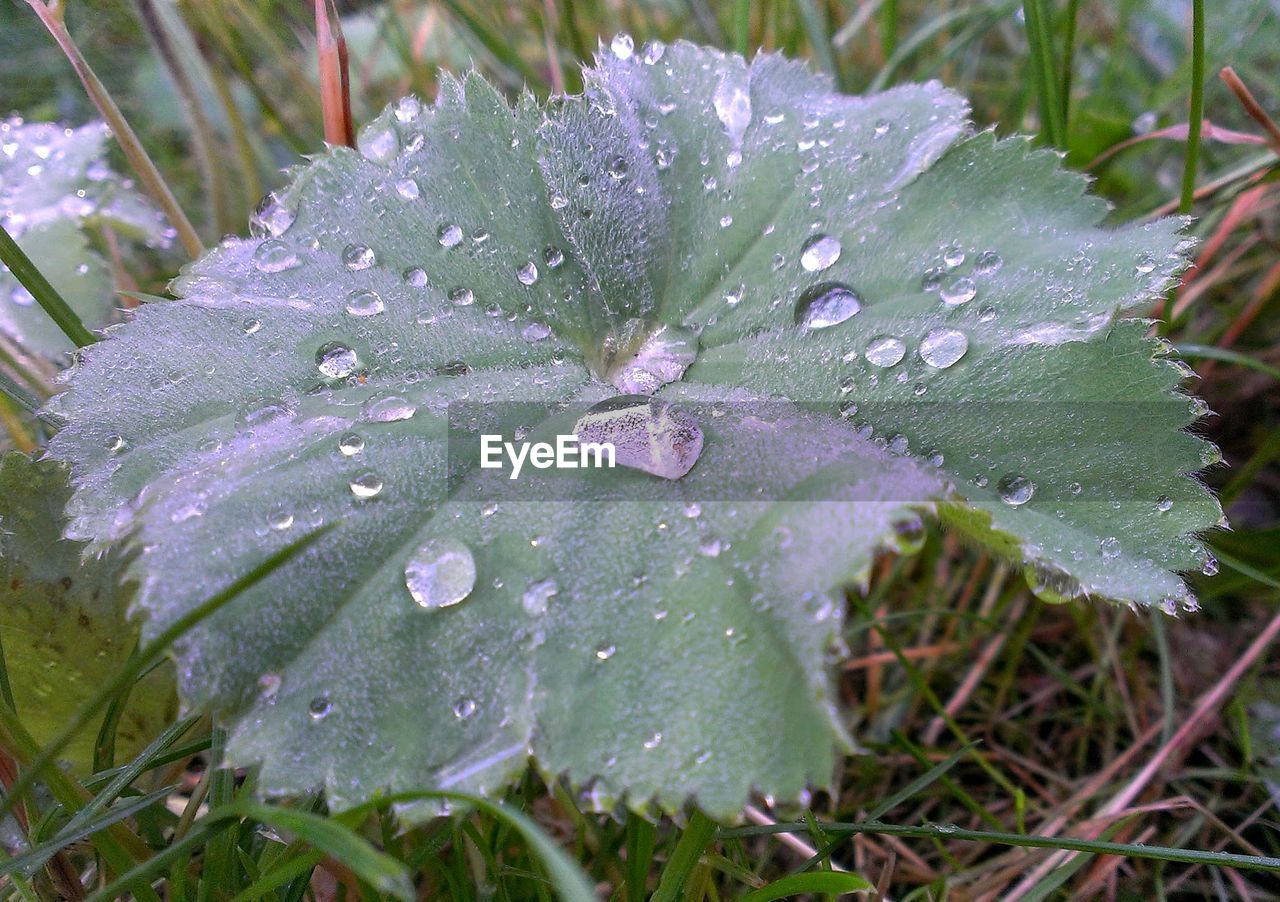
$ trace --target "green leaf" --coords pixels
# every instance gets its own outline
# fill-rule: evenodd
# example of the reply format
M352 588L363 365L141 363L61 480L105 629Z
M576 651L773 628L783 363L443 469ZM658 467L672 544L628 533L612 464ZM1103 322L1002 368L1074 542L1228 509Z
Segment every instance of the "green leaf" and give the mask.
M134 320L85 352L56 409L68 424L51 445L76 473L72 534L98 543L134 531L147 549L140 600L151 636L304 530L335 526L303 554L188 633L176 646L184 697L229 716L231 759L260 763L263 790L288 794L323 785L339 810L382 792L424 787L491 794L534 761L586 790L588 804L674 810L691 798L712 817L732 817L753 790L796 800L808 784L829 785L837 754L849 747L826 668L843 628L842 586L864 580L878 548L913 546L928 511L1029 567L1050 597L1086 593L1139 603L1193 604L1178 574L1205 561L1195 534L1219 521L1219 507L1192 478L1206 444L1182 431L1196 416L1176 385L1185 373L1118 312L1147 304L1184 265L1177 221L1103 231L1104 204L1024 140L967 135L965 102L934 83L849 99L794 62L619 40L586 78L586 96L509 105L479 76L446 81L433 108L407 97L363 129L358 151L333 148L257 211L251 240L229 239L175 281L176 301L143 305ZM617 469L480 469L479 432L538 441L573 432L616 441ZM426 802L403 811L411 820L434 811Z
M64 129L48 123L25 124L19 119L0 120L0 222L91 330L110 323L115 307L111 272L100 256L91 248L83 230L87 226L109 226L127 238L165 247L172 240L157 210L105 164L107 129L99 122L76 129ZM30 350L52 357L72 350L71 344L8 269L0 269L0 330Z
M0 460L0 632L3 636L5 661L16 707L22 721L39 742L47 741L97 688L114 674L136 646L139 629L125 617L136 588L125 575L134 555L112 546L99 556L82 558L83 544L61 538L65 522L63 507L71 493L65 467L53 461L36 462L13 451ZM167 665L154 670L135 685L120 716L116 734L117 750L124 756L138 751L172 719L175 705L172 669ZM96 722L76 736L62 756L84 771L92 765L98 730Z
M743 902L766 902L804 893L822 893L842 895L852 893L874 891L876 887L865 879L855 874L840 872L824 871L788 876L750 893L743 897Z

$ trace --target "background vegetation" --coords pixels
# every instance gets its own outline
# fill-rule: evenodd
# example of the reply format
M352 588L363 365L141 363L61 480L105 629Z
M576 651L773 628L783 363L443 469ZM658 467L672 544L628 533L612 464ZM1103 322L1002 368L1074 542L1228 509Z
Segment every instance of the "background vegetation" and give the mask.
M851 93L935 77L971 98L978 125L1036 133L1094 176L1120 222L1178 211L1190 155L1198 264L1152 316L1202 376L1197 390L1220 415L1203 422L1227 464L1208 471L1234 526L1211 537L1221 572L1196 579L1202 612L1179 618L1096 605L1044 606L1004 566L932 533L918 556L883 559L869 597L854 597L840 684L866 755L847 759L835 794L814 797L807 811L776 811L762 798L741 829L718 829L694 814L679 824L589 813L590 802L530 777L510 795L604 892L619 898L714 899L841 887L831 868L857 872L890 898L1204 897L1274 899L1280 867L1280 668L1269 644L1280 627L1280 394L1280 243L1279 130L1264 117L1280 110L1280 8L1271 0L1222 0L1194 27L1192 3L1177 0L925 2L886 0L519 0L340 3L357 124L406 91L434 97L438 69L474 65L513 95L525 85L539 95L579 88L578 64L619 31L666 41L682 38L746 52L761 46L809 58ZM273 809L252 802L253 775L215 769L221 732L197 717L136 737L139 758L109 754L119 721L106 716L90 776L52 775L3 823L5 895L26 898L132 894L173 898L326 898L414 894L422 898L545 899L572 886L505 813L482 809L399 834L387 809L328 819L320 797ZM299 0L204 0L71 3L65 9L72 34L140 136L207 245L226 232L243 233L258 198L285 180L281 170L324 147L312 6ZM71 68L26 3L0 2L0 110L78 125L97 115ZM123 307L138 292L160 294L183 260L181 243L121 253L106 228L91 237L111 265ZM36 754L35 727L5 710L0 732L6 786ZM42 426L3 396L4 445L29 450L44 442ZM47 391L51 373L0 366L9 380ZM1197 97L1205 113L1198 137L1187 125ZM1217 74L1226 65L1239 77L1235 90Z

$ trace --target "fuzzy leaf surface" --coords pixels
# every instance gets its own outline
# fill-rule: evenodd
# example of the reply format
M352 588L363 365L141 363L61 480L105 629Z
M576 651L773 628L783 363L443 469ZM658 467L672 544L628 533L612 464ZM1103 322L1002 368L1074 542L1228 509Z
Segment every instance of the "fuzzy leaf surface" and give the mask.
M755 789L785 800L830 780L837 754L848 746L826 665L844 625L840 588L864 579L877 548L915 539L920 512L933 512L1035 570L1057 595L1091 594L1142 603L1187 597L1179 573L1204 561L1194 533L1218 522L1218 506L1192 478L1205 444L1181 430L1195 419L1178 370L1122 311L1147 303L1183 265L1176 223L1102 230L1103 204L1027 142L969 135L964 101L933 83L853 99L779 56L743 59L686 44L630 48L625 42L588 72L585 96L509 105L479 76L448 82L431 108L407 97L362 130L358 152L336 148L304 169L255 215L253 239L226 241L174 283L178 301L150 304L84 356L56 410L68 423L52 444L75 468L74 534L99 541L133 530L147 549L140 599L154 632L308 529L339 524L300 558L184 637L177 651L184 697L228 713L236 762L262 761L262 788L287 794L323 784L337 806L416 785L490 793L522 771L527 759L588 789L590 801L676 808L692 797L711 815L732 816ZM584 413L638 394L660 406L624 436L642 445L649 469L479 470L478 433L534 440L572 432ZM1002 501L999 484L1016 475L1035 485L1025 504ZM664 432L657 409L695 427Z

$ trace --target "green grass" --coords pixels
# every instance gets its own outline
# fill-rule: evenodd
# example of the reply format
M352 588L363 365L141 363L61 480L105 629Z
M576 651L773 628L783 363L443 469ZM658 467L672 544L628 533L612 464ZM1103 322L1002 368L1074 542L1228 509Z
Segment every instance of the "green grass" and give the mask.
M179 721L128 760L110 753L118 723L110 706L189 622L146 649L55 738L37 742L10 703L0 706L0 776L6 787L0 897L13 898L275 899L387 898L526 899L582 898L596 889L619 899L770 899L785 891L831 896L863 877L895 899L1183 896L1268 898L1280 863L1274 788L1280 777L1280 682L1269 640L1280 595L1280 333L1276 155L1265 147L1219 144L1198 131L1203 109L1216 126L1263 134L1213 76L1230 63L1274 118L1280 108L1280 27L1258 2L1194 3L1195 21L1168 19L1157 3L790 0L658 0L627 4L588 0L442 3L355 3L344 8L374 20L350 48L356 109L376 109L408 88L431 94L437 68L470 57L499 85L543 94L580 85L572 62L622 28L643 39L717 41L728 49L773 48L809 58L849 92L936 77L973 98L975 120L1005 132L1032 129L1082 167L1127 137L1141 116L1162 127L1191 122L1185 140L1146 140L1092 171L1120 220L1190 210L1205 259L1167 306L1164 332L1203 373L1197 390L1222 414L1202 426L1232 465L1206 474L1229 502L1235 531L1214 536L1223 572L1197 581L1203 612L1160 622L1109 607L1041 605L1002 565L935 534L916 558L884 558L866 599L853 597L841 689L865 754L844 761L836 791L797 811L773 811L762 798L739 827L719 828L693 811L679 824L620 812L600 814L553 779L531 774L500 803L452 799L454 814L402 832L394 819L395 800L332 813L321 798L259 801L253 774L217 767L223 733L209 717ZM244 185L280 186L280 169L322 149L318 86L311 78L311 6L277 0L182 3L160 37L201 48L200 58L168 62L192 69L175 105L153 102L158 61L129 4L109 3L93 13L71 0L69 29L194 227L186 246L212 241L229 212L245 210ZM0 5L0 33L26 34L22 55L0 58L0 81L31 117L90 114L65 61L23 5ZM30 412L53 388L50 375L9 342L0 340L5 445L40 446L47 430ZM49 765L69 736L85 725L100 732L97 772L75 775ZM158 295L183 259L153 252L121 261L138 289ZM56 296L32 292L57 317ZM40 91L16 90L33 71Z

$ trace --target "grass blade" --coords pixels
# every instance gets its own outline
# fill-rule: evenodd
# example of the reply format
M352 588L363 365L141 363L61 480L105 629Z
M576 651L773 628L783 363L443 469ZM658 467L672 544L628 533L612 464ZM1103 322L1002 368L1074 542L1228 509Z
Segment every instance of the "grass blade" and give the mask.
M1037 96L1041 129L1047 142L1054 147L1063 147L1062 120L1062 107L1057 95L1058 78L1055 73L1056 68L1048 13L1042 0L1025 0L1023 5L1026 35L1030 56L1031 73Z
M875 890L874 885L859 875L847 872L821 871L787 876L749 893L741 898L741 902L768 902L790 896L806 893L842 894Z
M716 837L717 825L700 812L694 811L689 821L662 873L657 889L651 898L651 902L674 902L710 842Z
M1186 154L1179 206L1179 212L1185 215L1191 211L1194 200L1204 103L1205 31L1204 0L1192 0L1192 34L1191 91Z
M97 339L83 324L79 317L54 288L20 247L4 227L0 224L0 260L35 299L71 342L78 347L84 347L94 343Z

